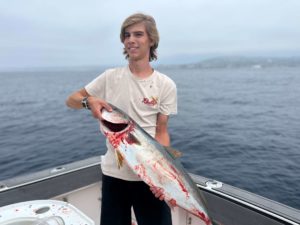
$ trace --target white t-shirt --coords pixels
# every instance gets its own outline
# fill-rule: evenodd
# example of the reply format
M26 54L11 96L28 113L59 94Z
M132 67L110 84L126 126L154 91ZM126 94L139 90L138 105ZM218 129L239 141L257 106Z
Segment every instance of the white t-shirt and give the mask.
M92 96L98 97L116 106L125 112L149 134L154 137L156 129L157 115L159 112L165 115L176 114L177 112L177 91L175 83L167 76L155 70L150 76L145 79L141 79L131 73L128 65L127 67L117 68L107 70L85 86L86 91ZM114 150L107 140L106 144L108 149L106 153L102 158L101 168L103 173L106 175L130 181L137 181L141 179L125 164L119 169L115 158Z

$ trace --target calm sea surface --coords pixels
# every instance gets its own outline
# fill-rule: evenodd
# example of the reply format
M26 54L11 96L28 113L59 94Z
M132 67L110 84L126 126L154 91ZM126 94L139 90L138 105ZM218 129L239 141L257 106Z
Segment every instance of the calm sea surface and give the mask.
M279 67L255 69L246 67L231 69L170 69L166 68L159 70L169 75L177 84L178 92L179 113L170 119L170 130L173 146L183 152L182 162L188 171L224 182L300 209L300 67ZM0 181L18 175L56 166L105 153L104 137L98 132L98 123L93 119L88 111L82 110L78 111L69 109L65 106L65 99L72 92L82 87L104 70L96 70L37 72L18 72L0 73L0 172Z

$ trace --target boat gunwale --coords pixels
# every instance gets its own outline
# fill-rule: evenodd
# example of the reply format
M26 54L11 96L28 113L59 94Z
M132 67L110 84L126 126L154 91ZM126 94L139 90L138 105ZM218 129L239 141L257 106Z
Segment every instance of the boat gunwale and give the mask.
M190 174L197 186L199 188L203 191L209 192L219 196L220 197L225 198L230 201L243 206L251 209L268 216L272 216L273 218L277 218L279 222L284 221L288 223L288 224L292 224L299 225L300 219L300 210L294 208L286 205L253 193L224 183L222 183L222 187L216 188L210 187L205 183L212 180L206 178L195 174Z

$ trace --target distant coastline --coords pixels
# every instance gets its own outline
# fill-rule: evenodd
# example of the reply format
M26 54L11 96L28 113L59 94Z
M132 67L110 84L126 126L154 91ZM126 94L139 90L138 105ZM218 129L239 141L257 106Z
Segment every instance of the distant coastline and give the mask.
M263 56L259 57L251 56L224 56L220 57L213 57L200 60L194 63L181 63L170 64L172 63L161 64L154 61L154 68L164 68L168 69L172 68L199 69L214 69L218 68L222 69L226 68L230 69L237 68L248 68L259 69L273 67L296 67L300 66L300 56L282 57L271 57ZM63 66L51 66L19 67L15 67L0 68L0 73L7 72L25 72L48 71L53 71L57 72L66 71L98 71L102 70L106 68L122 66L126 63L118 65L85 65Z
M171 65L173 66L167 65L160 65L160 67L174 67L196 69L202 69L200 68L206 69L227 68L231 69L236 68L241 68L245 67L250 68L257 69L273 67L296 67L300 66L300 56L290 57L253 57L233 56L229 56L227 57L218 57L206 59L200 61L196 63L185 64Z

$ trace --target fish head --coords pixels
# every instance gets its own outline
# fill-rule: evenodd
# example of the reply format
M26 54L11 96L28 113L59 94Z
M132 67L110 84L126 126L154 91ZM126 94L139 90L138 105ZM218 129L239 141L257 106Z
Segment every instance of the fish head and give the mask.
M105 109L102 110L102 118L100 121L100 129L102 133L106 136L109 142L113 147L115 149L119 148L122 143L124 144L133 145L131 144L141 145L140 141L138 139L134 134L135 128L137 126L135 122L125 113L123 112L119 109L111 105L112 109L112 111L108 111Z
M123 132L128 129L128 128L130 125L130 118L124 113L118 109L114 107L112 107L112 111L107 111L104 107L102 110L102 120L100 120L100 128L103 134L107 136L108 133L118 133Z
M120 152L121 145L126 143L129 144L140 144L140 143L131 132L134 130L134 123L127 114L123 113L122 111L112 106L112 111L108 111L105 109L102 110L102 118L100 121L100 129L102 133L106 136L108 141L114 149L115 154L118 166L118 168L122 167L123 163L124 157Z

